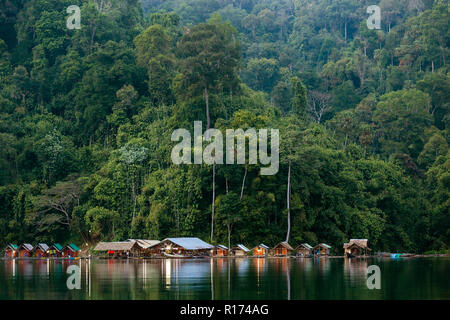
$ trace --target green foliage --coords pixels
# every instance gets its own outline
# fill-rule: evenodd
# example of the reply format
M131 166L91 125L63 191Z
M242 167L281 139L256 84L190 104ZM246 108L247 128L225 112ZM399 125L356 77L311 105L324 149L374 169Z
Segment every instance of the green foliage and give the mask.
M192 133L193 120L206 120L206 127L222 129L280 128L280 169L276 176L260 176L260 165L215 165L214 242L233 245L237 243L274 245L285 238L289 220L291 244L326 242L339 249L348 238L368 238L374 251L449 251L450 162L449 157L449 55L448 1L381 0L382 30L369 30L366 25L368 1L346 0L262 0L222 1L200 0L142 0L129 0L33 0L0 2L0 242L90 242L136 238L160 239L170 236L197 236L208 240L211 225L212 189L210 165L175 166L170 159L174 129L185 128ZM80 5L82 29L66 30L67 6ZM288 173L290 177L289 211L287 207Z

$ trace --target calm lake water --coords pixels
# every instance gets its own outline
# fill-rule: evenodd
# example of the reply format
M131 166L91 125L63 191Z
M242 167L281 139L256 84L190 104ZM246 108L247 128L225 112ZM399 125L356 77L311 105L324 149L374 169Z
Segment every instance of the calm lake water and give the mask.
M266 259L254 258L227 259L161 260L88 260L69 261L61 260L0 260L0 299L194 299L322 299L450 299L450 283L449 276L450 258L412 258L395 259L385 258L353 259L327 258L270 258ZM369 290L366 285L366 268L374 263L381 268L381 290ZM81 268L81 290L68 290L66 283L69 276L66 272L71 263Z

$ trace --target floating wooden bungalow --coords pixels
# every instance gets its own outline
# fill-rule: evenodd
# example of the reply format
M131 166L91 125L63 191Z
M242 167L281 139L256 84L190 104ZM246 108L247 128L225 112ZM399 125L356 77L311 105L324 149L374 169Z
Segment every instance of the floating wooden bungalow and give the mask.
M33 246L31 244L25 243L19 247L19 254L18 252L19 257L32 257Z
M62 257L63 248L61 244L57 243L54 243L48 250L48 256L51 257Z
M304 244L301 244L295 248L296 255L302 257L306 257L311 255L313 247L307 243L302 243Z
M212 250L212 256L222 257L224 256L228 256L229 252L229 248L223 245L216 245Z
M231 255L236 256L246 256L250 251L247 247L242 244L239 244L234 247L230 249L231 253Z
M167 238L163 240L159 243L151 247L153 251L157 254L168 257L198 256L207 256L214 247L213 245L209 244L198 238L194 237L183 237L181 238Z
M256 256L267 256L269 252L269 247L264 244L259 244L259 245L253 248L252 251L253 255Z
M157 252L154 248L154 247L162 241L158 240L154 240L140 239L129 239L126 241L136 242L139 248L140 252L139 251L139 256L146 257L152 256L158 253Z
M368 252L372 250L368 247L368 239L350 239L349 243L344 243L344 255L347 257L366 256Z
M79 247L74 244L69 244L63 248L62 252L62 256L65 257L78 257L79 253L81 250Z
M280 242L271 250L273 255L276 256L287 256L291 254L294 250L287 242Z
M18 246L15 244L9 244L5 247L4 252L4 256L7 258L14 258L18 256L18 252L19 246Z
M49 248L47 244L43 243L39 243L33 248L32 252L33 256L38 258L47 257Z
M141 253L141 249L136 241L123 241L121 242L102 242L98 243L96 247L92 250L97 251L105 252L109 257L114 258L125 258L130 257L137 256Z
M323 243L316 245L313 249L313 253L314 255L325 256L329 255L331 247L331 246L328 245L324 243Z

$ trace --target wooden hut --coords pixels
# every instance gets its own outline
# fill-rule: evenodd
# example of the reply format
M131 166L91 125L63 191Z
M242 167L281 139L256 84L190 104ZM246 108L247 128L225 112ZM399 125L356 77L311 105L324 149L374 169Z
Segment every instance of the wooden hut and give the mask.
M368 239L350 239L349 243L344 243L344 255L347 257L366 256L371 249L368 246Z
M287 242L281 242L276 245L276 246L272 248L272 254L275 256L287 256L291 254L294 250Z
M234 247L230 249L231 253L231 255L236 256L246 256L250 251L247 247L242 244L239 244Z
M209 244L198 238L194 237L184 237L180 238L167 238L163 240L158 244L151 247L156 254L168 257L200 256L204 256L209 255L210 251L215 247L213 245Z
M62 252L62 256L65 257L78 257L79 253L81 250L79 247L74 244L69 244L63 248Z
M123 241L121 242L102 242L98 243L96 247L92 250L106 253L108 257L115 258L122 258L135 257L140 255L141 249L136 241Z
M18 251L19 247L17 245L13 244L9 244L5 247L4 252L4 256L7 258L14 258L18 256Z
M324 243L323 243L316 245L313 249L313 254L316 255L321 256L325 256L329 255L331 247L331 246L328 245Z
M295 248L296 255L302 257L306 257L311 255L313 247L311 246L307 243L302 243L304 244L301 244Z
M140 239L129 239L126 241L133 241L137 243L139 251L137 254L141 257L149 257L154 255L158 252L153 248L162 241L158 240L154 240Z
M269 252L269 247L264 244L259 244L259 245L253 248L252 251L253 256L267 256Z
M228 256L229 252L229 250L226 246L222 245L216 245L212 250L212 256L220 257L227 256Z
M32 257L33 246L31 244L25 243L19 247L19 257Z
M62 245L58 243L54 243L48 250L48 256L51 257L62 257L62 253L63 249Z
M33 256L38 258L47 257L49 248L47 244L43 243L39 243L33 248L32 253Z

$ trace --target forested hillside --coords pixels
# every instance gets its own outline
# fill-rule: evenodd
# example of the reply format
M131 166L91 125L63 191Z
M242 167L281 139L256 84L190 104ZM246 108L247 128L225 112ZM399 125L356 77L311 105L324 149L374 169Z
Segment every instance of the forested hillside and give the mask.
M448 145L450 140L449 3L444 0L22 0L0 0L0 244L29 242L94 243L99 240L160 239L170 236L195 236L217 244L240 243L273 245L288 238L291 244L327 242L342 253L342 244L350 238L368 238L373 250L422 252L448 249L450 242L450 158ZM280 130L280 171L274 176L261 176L259 165L176 165L171 162L172 132L179 128L193 129L194 120L201 120L204 128L276 128ZM68 6L77 4L81 9L81 30L66 28ZM381 6L381 30L367 29L368 5Z

